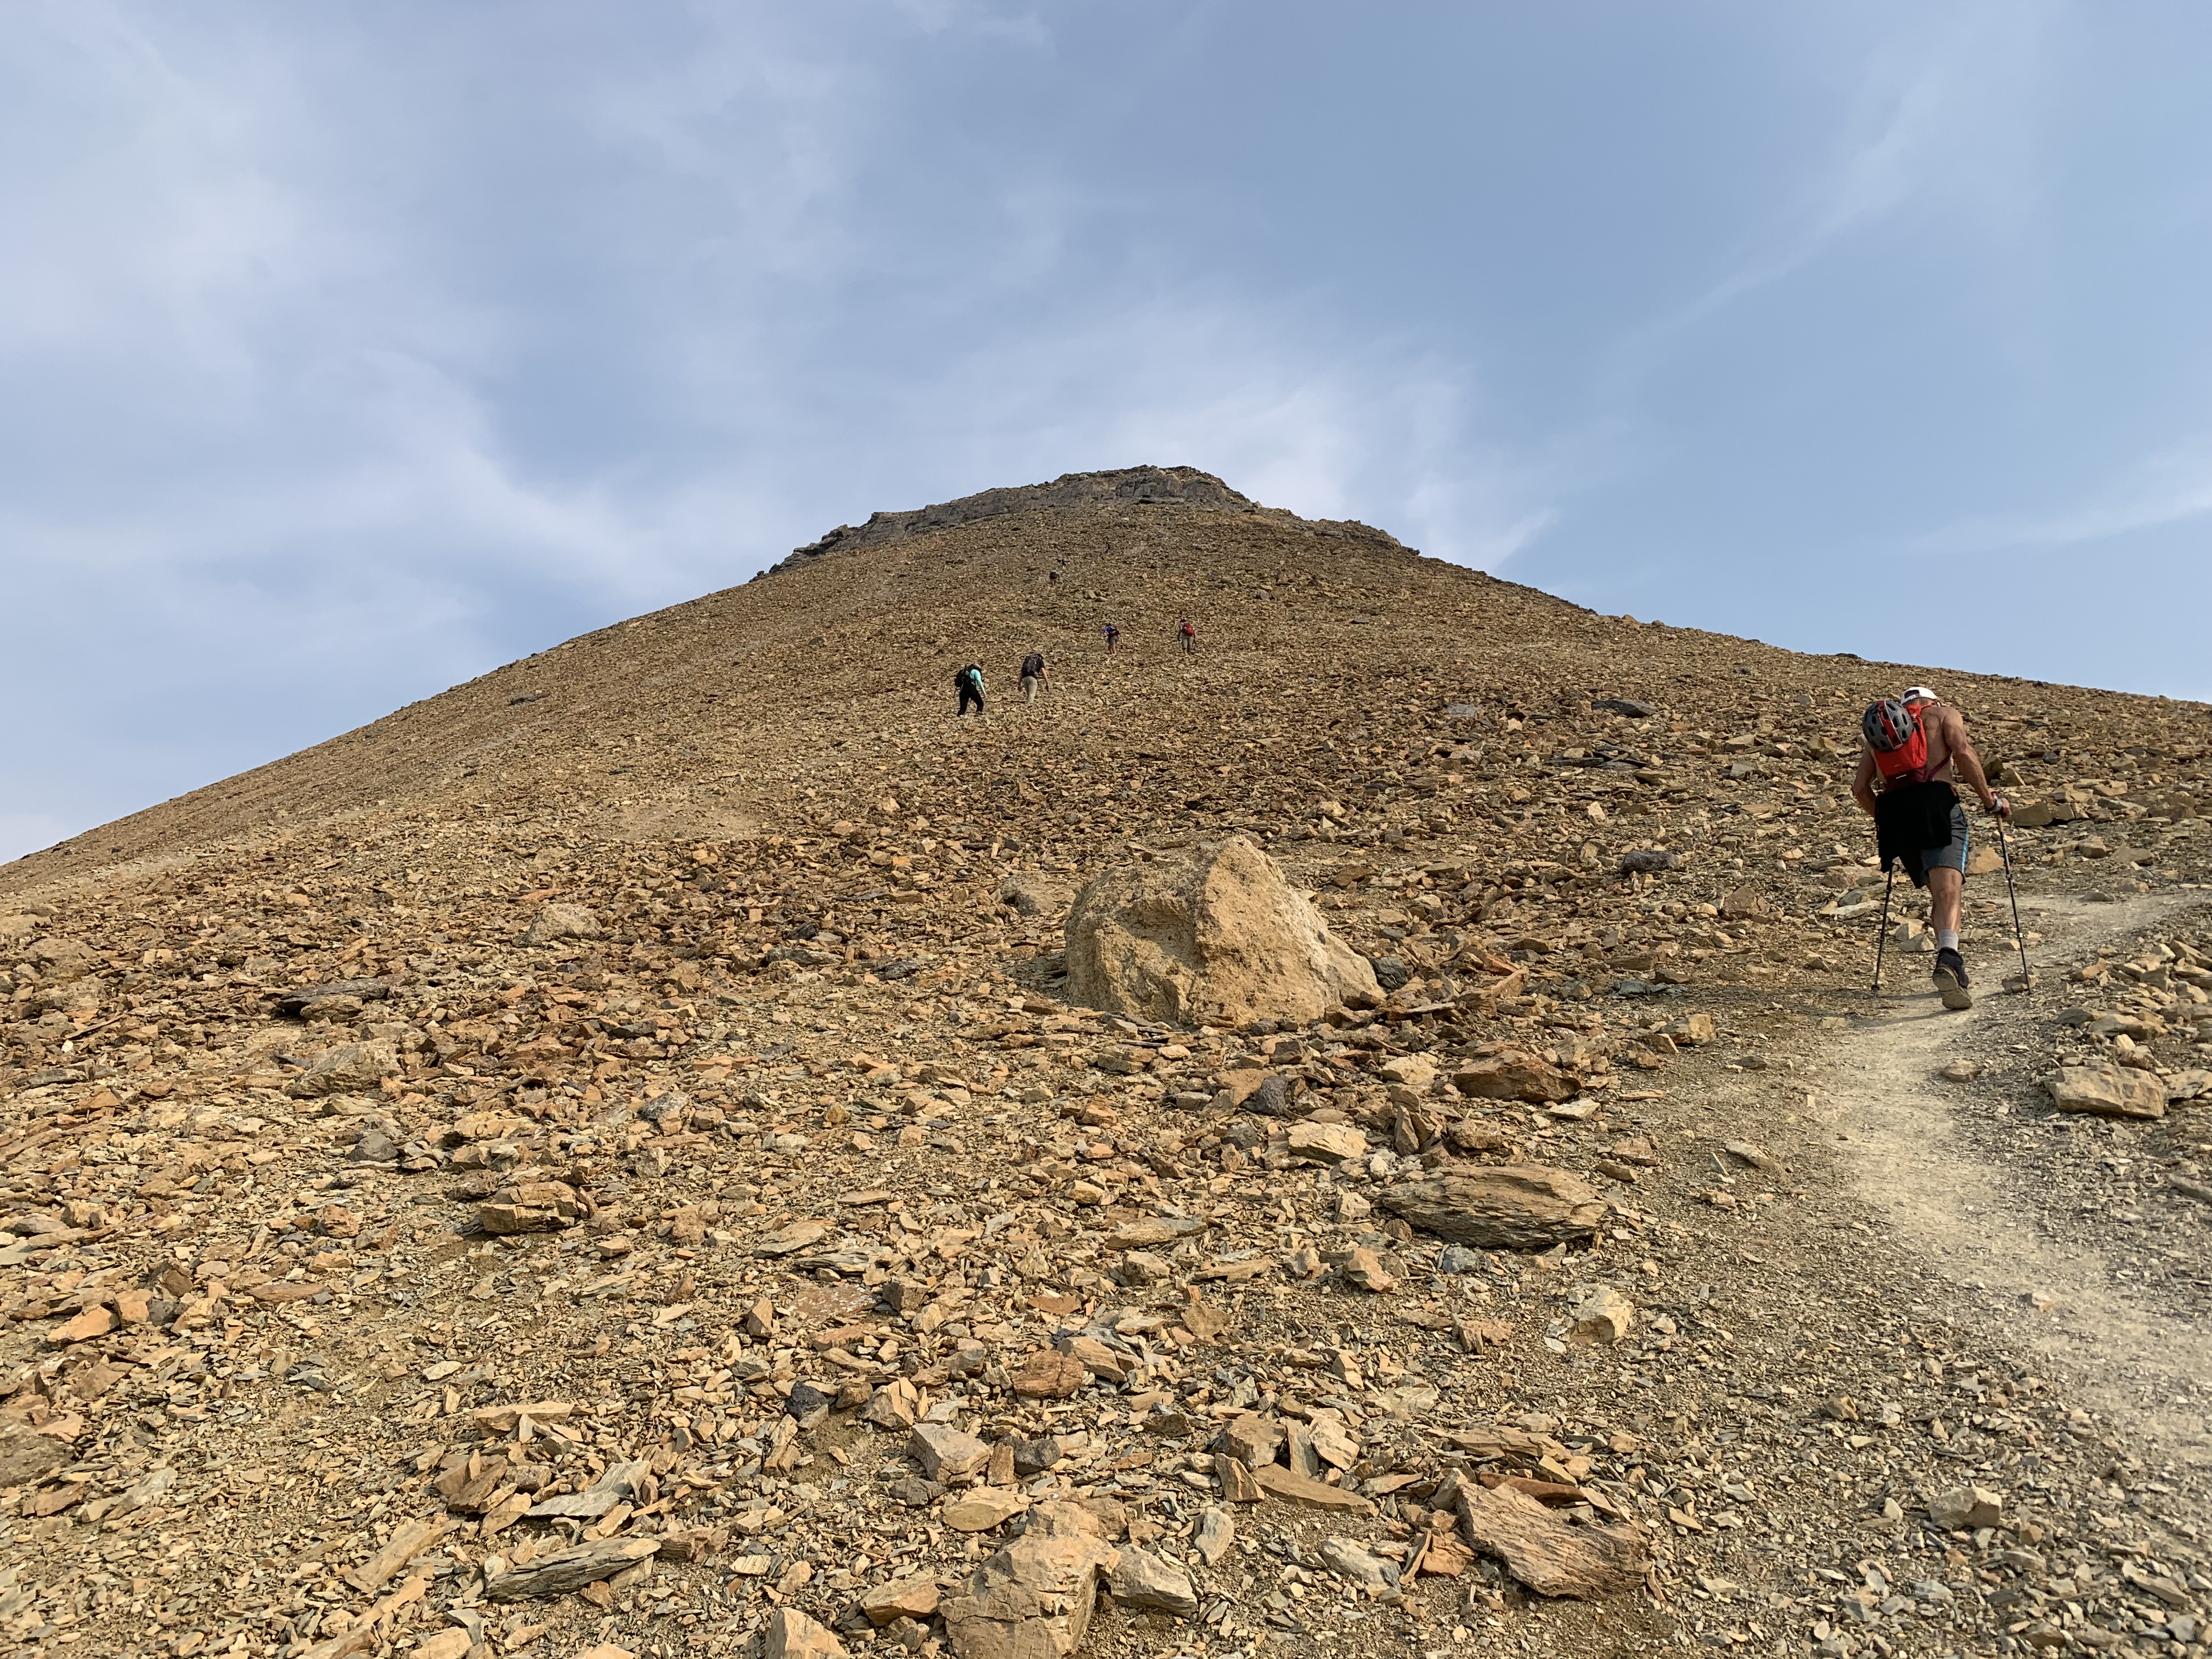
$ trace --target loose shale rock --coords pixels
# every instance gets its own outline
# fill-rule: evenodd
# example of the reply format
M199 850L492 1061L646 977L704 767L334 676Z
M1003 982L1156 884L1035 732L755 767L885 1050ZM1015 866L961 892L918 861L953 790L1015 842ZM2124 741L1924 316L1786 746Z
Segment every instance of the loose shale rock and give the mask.
M1525 1163L1418 1180L1383 1190L1376 1200L1413 1226L1452 1241L1484 1249L1541 1249L1591 1235L1602 1219L1606 1203L1601 1194L1569 1171Z

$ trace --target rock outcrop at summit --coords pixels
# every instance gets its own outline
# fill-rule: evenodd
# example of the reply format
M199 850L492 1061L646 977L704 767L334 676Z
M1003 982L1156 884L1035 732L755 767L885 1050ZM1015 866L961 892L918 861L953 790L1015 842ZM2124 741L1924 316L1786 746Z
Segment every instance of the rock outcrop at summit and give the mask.
M988 489L948 502L903 511L875 511L860 526L841 525L760 574L769 576L833 552L871 547L1042 508L1099 508L1182 506L1290 519L1285 511L1261 507L1212 475L1188 466L1140 465L1109 471L1065 474L1047 483ZM1314 521L1325 533L1360 536L1393 547L1398 544L1388 533L1354 521Z
M1150 865L1110 869L1079 893L1066 924L1070 999L1107 1012L1176 1024L1242 1026L1261 1019L1306 1024L1341 1005L1371 1006L1381 995L1370 963L1331 933L1317 910L1290 884L1274 861L1243 836L1233 836Z

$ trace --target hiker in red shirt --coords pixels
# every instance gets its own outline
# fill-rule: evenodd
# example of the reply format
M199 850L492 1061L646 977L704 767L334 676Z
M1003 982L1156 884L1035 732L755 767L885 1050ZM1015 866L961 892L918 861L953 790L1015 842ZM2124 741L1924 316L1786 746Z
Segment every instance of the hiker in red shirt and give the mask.
M1929 688L1915 685L1897 699L1872 704L1862 717L1863 747L1850 792L1862 810L1875 818L1883 869L1901 861L1915 885L1928 888L1938 949L1932 975L1947 1008L1965 1009L1973 1005L1960 946L1964 883L1970 838L1967 818L1954 781L1960 778L1978 794L1985 812L2008 817L2010 805L1991 788L1958 711L1939 701Z
M1196 630L1190 618L1185 617L1181 620L1179 632L1185 653L1191 654L1195 653Z

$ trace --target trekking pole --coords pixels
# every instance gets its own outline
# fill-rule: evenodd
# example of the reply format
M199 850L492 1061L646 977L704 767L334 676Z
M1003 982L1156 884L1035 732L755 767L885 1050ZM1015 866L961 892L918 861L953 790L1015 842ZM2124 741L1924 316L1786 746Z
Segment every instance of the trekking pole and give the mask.
M2032 975L2025 953L2025 942L2018 909L2016 889L2009 860L2008 844L2005 833L2003 814L1997 814L1996 820L2014 928L2015 945L2021 958L2022 990L2029 990Z
M1893 865L1886 873L1885 892L1878 935L1876 969L1870 995L1879 997L1884 954L1886 948L1887 918L1889 913L1891 892L1893 886L1894 869Z

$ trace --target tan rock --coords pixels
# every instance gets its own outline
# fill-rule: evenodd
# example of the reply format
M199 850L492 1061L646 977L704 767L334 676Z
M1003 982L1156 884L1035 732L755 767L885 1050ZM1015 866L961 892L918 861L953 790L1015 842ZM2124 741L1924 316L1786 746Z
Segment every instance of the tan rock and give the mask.
M1630 1299L1609 1285L1595 1285L1570 1312L1567 1340L1571 1346L1611 1346L1625 1339L1632 1328L1636 1308Z
M1073 1355L1050 1348L1032 1352L1011 1376L1011 1388L1018 1395L1038 1399L1066 1399L1080 1389L1089 1379L1083 1364Z
M396 1074L399 1069L398 1053L392 1042L380 1039L338 1045L317 1055L286 1090L291 1096L306 1098L342 1094L375 1093L382 1079Z
M1279 1465L1267 1464L1253 1469L1253 1479L1265 1494L1284 1501L1333 1512L1369 1513L1375 1506L1355 1491L1300 1474Z
M1328 1164L1364 1157L1370 1149L1364 1133L1349 1124L1305 1121L1292 1125L1288 1134L1289 1154L1296 1161Z
M561 939L596 938L600 933L599 921L592 910L579 904L552 902L540 908L525 937L525 944L534 946L547 945Z
M1401 1085L1419 1094L1425 1094L1434 1083L1438 1072L1435 1061L1425 1054L1392 1056L1378 1068L1380 1075L1388 1081Z
M566 1182L556 1181L524 1182L501 1189L478 1208L479 1223L488 1233L509 1234L563 1229L588 1218L593 1209L590 1202Z
M1449 1240L1483 1249L1540 1249L1592 1234L1602 1220L1606 1201L1601 1194L1569 1171L1523 1163L1421 1179L1385 1189L1376 1201L1413 1225Z
M1574 1085L1556 1067L1535 1055L1520 1050L1508 1049L1462 1067L1453 1073L1453 1083L1462 1095L1477 1098L1516 1100L1540 1103L1564 1102L1575 1094Z
M1273 860L1243 836L1233 836L1155 863L1109 870L1089 884L1075 899L1066 926L1069 1000L1128 1017L1188 1024L1241 1024L1263 1018L1304 1024L1350 1000L1370 1006L1381 994L1368 960L1330 934L1318 911L1290 885Z
M2151 1119L2164 1117L2166 1103L2165 1085L2154 1075L2132 1067L2100 1066L2094 1067L2062 1067L2045 1082L2058 1111L2126 1118Z
M921 1466L928 1480L945 1484L977 1474L988 1465L991 1449L980 1440L944 1424L920 1423L913 1428L908 1451Z
M873 1626L881 1628L903 1618L921 1623L936 1615L940 1601L939 1588L933 1574L923 1573L891 1582L866 1591L860 1598L860 1607Z
M117 1322L112 1311L105 1306L97 1305L82 1310L69 1320L55 1327L47 1333L46 1340L51 1346L62 1346L104 1336L116 1328Z
M993 1530L1030 1509L1030 1500L1018 1493L1001 1488L985 1486L945 1504L941 1513L945 1526L963 1533L977 1533Z
M1931 1521L1946 1530L1968 1530L2003 1525L2002 1500L2001 1494L1972 1484L1942 1492L1929 1500L1926 1510Z
M1377 1294L1387 1292L1395 1288L1398 1280L1384 1268L1375 1250L1363 1247L1354 1249L1340 1271L1340 1279L1350 1288Z
M1073 1504L1048 1503L1037 1505L1022 1536L983 1561L961 1591L945 1598L942 1607L948 1641L957 1659L1069 1659L1082 1642L1093 1611L1098 1586L1118 1554L1099 1534L1099 1522Z
M1182 1619L1195 1615L1200 1605L1188 1573L1133 1545L1121 1548L1110 1571L1109 1584L1117 1604L1139 1611L1163 1612Z
M1504 1484L1491 1489L1468 1481L1458 1488L1462 1525L1477 1547L1502 1559L1516 1580L1542 1595L1595 1601L1641 1586L1650 1567L1650 1543L1641 1528L1631 1523L1607 1527L1577 1525L1534 1498Z
M1233 1419L1225 1427L1218 1443L1223 1454L1249 1468L1274 1462L1284 1443L1285 1427L1277 1419L1249 1413Z
M792 1607L781 1607L772 1612L762 1634L761 1659L846 1659L846 1650L835 1633L808 1615Z
M1233 1503L1258 1503L1264 1496L1253 1477L1249 1465L1237 1457L1224 1453L1216 1455L1214 1462L1216 1474L1221 1483L1224 1499Z

